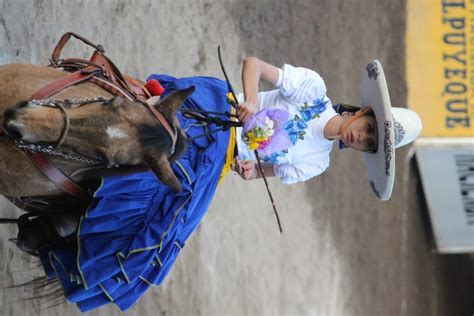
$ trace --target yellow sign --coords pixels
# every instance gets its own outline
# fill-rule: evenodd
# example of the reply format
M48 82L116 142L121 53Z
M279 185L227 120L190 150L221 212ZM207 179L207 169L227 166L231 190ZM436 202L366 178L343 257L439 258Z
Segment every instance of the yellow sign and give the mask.
M406 46L407 44L407 67L408 101L409 106L420 114L423 124L422 136L431 137L474 137L474 31L474 0L408 0Z

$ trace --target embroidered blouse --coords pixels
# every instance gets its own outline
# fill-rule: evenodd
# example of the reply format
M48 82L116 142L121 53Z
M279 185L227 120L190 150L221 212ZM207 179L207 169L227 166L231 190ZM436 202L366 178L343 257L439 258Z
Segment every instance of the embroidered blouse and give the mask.
M324 172L329 165L330 160L329 156L334 141L327 140L323 134L323 130L328 121L336 115L330 100L326 95L326 87L323 80L319 74L312 70L300 67L296 67L286 64L279 71L279 78L276 84L277 89L258 93L258 103L259 109L270 108L281 108L287 110L290 114L290 119L284 126L291 138L293 146L286 150L262 158L267 162L274 164L274 171L283 183L290 184L305 181ZM254 154L242 140L241 137L237 137L237 144L240 159L256 159ZM238 95L239 102L243 101L243 94ZM241 135L242 128L237 129L237 135Z

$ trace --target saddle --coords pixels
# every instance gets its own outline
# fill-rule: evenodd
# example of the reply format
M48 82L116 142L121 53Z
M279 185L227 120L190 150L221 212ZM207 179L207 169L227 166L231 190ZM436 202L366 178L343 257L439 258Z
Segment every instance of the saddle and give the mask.
M73 32L67 32L61 37L52 54L49 67L60 68L72 73L42 88L33 94L32 99L45 99L70 86L89 80L115 95L124 97L130 100L136 100L145 101L152 96L146 87L144 82L126 75L122 73L114 63L105 55L105 51L102 45L98 45L93 43L87 39ZM77 58L68 58L64 59L60 58L63 48L72 36L95 49L90 59L88 60Z

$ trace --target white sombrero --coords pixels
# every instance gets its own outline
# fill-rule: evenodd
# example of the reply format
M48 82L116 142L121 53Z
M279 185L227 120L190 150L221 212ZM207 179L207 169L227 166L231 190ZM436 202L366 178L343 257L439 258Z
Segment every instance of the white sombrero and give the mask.
M368 64L363 72L362 85L361 102L362 106L367 106L372 108L376 119L378 132L378 148L376 153L365 153L365 164L370 184L376 195L380 199L385 201L389 199L393 188L395 172L395 149L411 142L418 136L422 128L422 124L418 115L414 112L410 110L402 108L392 108L390 102L386 81L381 63L377 60L373 60Z

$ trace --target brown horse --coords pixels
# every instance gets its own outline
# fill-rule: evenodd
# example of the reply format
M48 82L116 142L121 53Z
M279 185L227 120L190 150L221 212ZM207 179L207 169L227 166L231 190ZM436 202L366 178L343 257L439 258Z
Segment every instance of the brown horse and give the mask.
M29 196L63 196L64 192L37 170L24 151L15 146L12 137L31 143L54 144L63 135L66 128L65 115L69 123L61 145L87 157L99 158L105 161L108 166L145 166L151 169L163 183L177 191L181 191L181 185L170 167L170 162L178 158L186 149L186 136L179 128L175 115L182 102L194 91L193 87L172 93L168 97L153 105L177 131L178 138L175 151L170 153L171 139L147 106L140 102L133 102L119 97L115 97L95 84L88 82L67 88L51 98L58 99L75 99L101 97L111 100L107 102L93 102L79 107L63 109L42 106L28 100L35 91L69 73L42 66L15 64L0 66L0 120L6 133L0 134L0 194L12 198ZM78 183L86 183L107 173L110 169L105 166L99 171L95 169L91 172L79 172L90 168L87 163L51 156L51 162Z
M160 141L153 137L153 132L163 137L163 132L148 108L141 103L129 101L123 98L115 98L107 104L97 102L74 108L66 109L70 124L68 132L62 144L85 156L103 158L109 166L120 165L134 166L139 165L147 165L154 171L160 180L178 192L182 186L172 172L168 160L175 160L185 149L186 136L180 130L178 148L172 156L169 152L170 140L166 137ZM65 127L64 114L57 108L39 106L31 102L25 102L36 90L68 73L40 66L13 64L0 66L0 113L4 112L4 118L0 117L3 122L3 126L8 135L32 143L47 143L54 144L59 138ZM1 135L0 140L0 194L12 197L61 194L60 190L37 171L22 150L17 149L7 135ZM114 98L113 96L95 84L86 82L66 89L54 96L54 99L64 99L92 97ZM167 98L155 105L168 121L177 124L175 113L183 101L194 91L190 88L172 94ZM53 158L67 175L86 166L82 163ZM79 173L74 179L81 183L83 175ZM155 143L161 143L169 148L150 146Z

